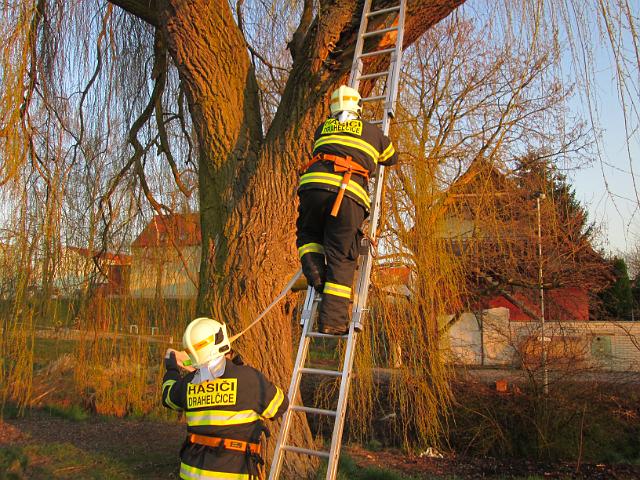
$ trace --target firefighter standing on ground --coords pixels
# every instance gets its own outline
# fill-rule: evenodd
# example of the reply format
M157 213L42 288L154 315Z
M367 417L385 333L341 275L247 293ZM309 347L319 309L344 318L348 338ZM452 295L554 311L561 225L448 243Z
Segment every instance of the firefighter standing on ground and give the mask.
M263 461L260 455L260 439L263 431L268 432L262 420L278 418L287 410L288 400L281 389L273 385L258 371L235 360L231 361L231 349L225 325L209 318L198 318L190 323L184 333L183 343L187 353L168 349L165 358L166 372L163 379L162 394L163 405L174 410L186 412L187 428L187 437L180 452L180 478L193 480L198 479L222 479L249 480L261 478L260 469ZM196 368L184 367L183 363L188 357ZM180 367L191 371L182 378L179 371Z
M348 331L348 311L360 240L359 229L370 208L370 200L367 188L369 176L375 171L377 164L388 166L397 163L397 154L389 138L378 128L360 118L362 103L359 93L353 88L341 85L331 96L331 116L317 128L314 138L313 159L304 167L298 191L300 200L296 243L304 274L309 284L323 295L319 316L319 329L320 333L343 334Z

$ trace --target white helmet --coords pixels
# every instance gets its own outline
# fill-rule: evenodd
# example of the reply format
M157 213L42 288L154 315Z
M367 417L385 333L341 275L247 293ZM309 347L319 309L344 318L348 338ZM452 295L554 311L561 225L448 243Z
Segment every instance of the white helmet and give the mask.
M340 112L345 111L352 112L359 115L362 109L362 102L361 97L357 90L347 86L342 85L332 93L331 98L330 110L332 115L336 115Z
M193 366L197 368L206 364L213 359L224 355L231 350L230 343L225 324L209 318L201 317L192 321L187 327L184 333L183 340L183 345L191 360Z

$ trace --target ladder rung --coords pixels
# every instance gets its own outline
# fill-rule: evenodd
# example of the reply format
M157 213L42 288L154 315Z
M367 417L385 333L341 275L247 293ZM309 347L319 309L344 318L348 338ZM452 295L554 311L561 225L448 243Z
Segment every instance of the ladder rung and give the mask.
M374 125L378 125L383 123L383 120L372 120L374 121L369 121L369 123Z
M393 7L391 7L374 11L367 13L368 18L382 14L388 13L401 10L400 9L400 5Z
M283 450L298 453L326 458L329 458L330 453L325 451L320 451L303 448L292 446L286 445L282 447Z
M370 102L374 101L385 100L386 99L386 95L381 95L379 96L375 96L362 98L362 102Z
M310 413L322 415L332 416L336 416L337 412L333 410L328 410L309 407L295 405L290 407L291 410L297 411L301 411L306 413Z
M364 58L393 52L397 49L395 48L387 48L389 49L384 49L371 52L363 53L357 58Z
M306 368L301 368L300 371L302 373L317 374L322 375L333 376L337 377L342 376L342 372L341 371L329 370L322 369Z
M366 74L358 76L358 80L364 80L368 79L377 78L387 75L388 75L389 71L390 70L384 70L386 71L367 74Z
M318 332L311 332L307 333L308 338L309 337L322 338L348 338L348 334L342 335L325 334Z
M363 38L366 38L371 37L376 35L380 35L385 33L398 30L398 26L392 26L394 27L390 27L378 30L367 32L363 34Z

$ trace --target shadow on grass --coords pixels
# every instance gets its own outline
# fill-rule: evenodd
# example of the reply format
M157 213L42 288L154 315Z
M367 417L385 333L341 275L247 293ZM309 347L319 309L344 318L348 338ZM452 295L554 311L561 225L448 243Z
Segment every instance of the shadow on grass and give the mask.
M364 467L357 465L353 459L346 455L342 454L339 461L337 480L418 480L418 477L409 476L383 469L372 467ZM325 480L327 468L327 463L324 462L317 475L315 480Z
M130 468L106 456L93 453L86 452L67 443L55 443L53 444L39 444L24 446L16 446L0 448L0 480L13 480L32 479L37 480L70 478L97 479L127 479L140 478L130 473Z

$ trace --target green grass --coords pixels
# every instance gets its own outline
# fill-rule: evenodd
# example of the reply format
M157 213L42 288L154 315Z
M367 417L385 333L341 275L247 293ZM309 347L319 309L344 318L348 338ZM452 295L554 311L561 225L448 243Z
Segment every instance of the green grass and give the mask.
M75 349L78 341L72 340L67 340L51 338L35 338L34 343L34 366L36 369L42 367L66 354L72 353Z
M0 419L13 419L18 418L20 414L20 410L18 406L14 403L9 401L3 404L0 403Z
M311 362L318 361L322 363L333 362L340 362L336 351L338 345L338 341L331 339L323 339L318 341L317 341L313 349L310 349L309 354L309 358Z
M364 468L356 464L354 460L347 455L342 454L339 462L337 480L418 480L418 477L409 476L388 470L372 467ZM327 464L324 462L317 475L316 480L322 480L326 477Z
M34 369L42 368L66 354L73 354L78 348L78 342L84 341L87 349L92 340L88 339L84 340L79 340L75 339L71 340L52 338L42 338L36 337L34 340ZM147 350L148 356L152 359L157 359L161 357L167 345L148 342L147 341L123 337L115 340L111 339L101 339L100 341L109 346L113 349L113 355L116 356L124 352L136 351L143 347Z
M467 480L473 477L469 475L435 475L431 474L409 475L403 474L396 471L374 467L364 467L358 464L348 455L342 454L339 463L337 480ZM540 475L510 476L491 475L482 478L494 480L545 480L545 477ZM315 480L324 480L326 475L327 463L324 461L316 476Z
M64 407L55 405L50 405L45 408L49 414L69 420L77 422L85 421L90 418L90 414L77 405L72 405L68 407Z
M25 478L23 475L26 469L28 462L27 455L19 448L9 447L0 449L0 479L18 479Z
M122 479L128 479L139 478L130 473L128 468L123 464L102 454L92 453L79 449L68 443L54 443L45 445L40 444L21 447L12 447L0 448L0 480L13 480L32 479L36 480L55 479L85 479L104 480L117 478Z

